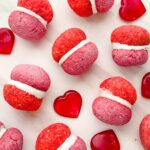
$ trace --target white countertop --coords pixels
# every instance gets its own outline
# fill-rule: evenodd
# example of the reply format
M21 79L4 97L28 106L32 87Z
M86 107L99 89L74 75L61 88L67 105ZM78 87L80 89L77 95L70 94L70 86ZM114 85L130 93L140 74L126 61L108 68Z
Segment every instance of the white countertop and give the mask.
M112 30L117 27L127 23L119 19L118 12L120 1L116 0L115 4L111 10L107 13L102 15L98 15L88 18L81 18L74 14L67 4L67 0L50 0L54 10L54 17L52 23L48 26L48 31L44 39L39 42L28 42L16 36L16 41L15 46L11 55L4 56L0 54L0 120L5 122L6 126L11 127L13 126L18 128L24 133L24 146L23 150L35 150L35 143L37 136L42 129L53 123L60 122L65 123L71 127L73 133L82 137L86 142L89 150L90 150L90 138L96 133L108 129L114 129L119 139L121 146L121 150L142 150L138 133L139 125L144 115L150 112L150 102L141 97L140 91L141 81L144 74L150 70L150 58L146 65L138 67L125 68L117 66L113 61L111 55L111 50L110 35ZM21 63L35 64L44 68L49 74L52 80L52 85L40 109L36 112L29 113L16 110L9 106L4 100L2 90L4 83L8 80L11 71L14 66ZM121 127L116 127L105 124L99 121L93 116L91 106L93 101L99 94L99 83L108 77L117 75L123 76L132 82L136 88L138 93L138 99L136 103L133 107L133 117L129 124ZM67 75L53 60L51 56L51 48L52 44L58 35L66 29L72 27L80 27L86 32L88 39L96 43L99 49L99 58L92 68L85 74L77 77ZM53 109L53 102L56 97L64 94L64 92L71 89L76 90L80 92L83 98L83 105L78 119L69 119L58 116ZM15 7L17 3L17 0L0 0L0 27L4 27L8 26L7 20L10 13ZM150 0L142 0L147 8L147 13L136 21L130 23L132 24L141 25L150 31Z

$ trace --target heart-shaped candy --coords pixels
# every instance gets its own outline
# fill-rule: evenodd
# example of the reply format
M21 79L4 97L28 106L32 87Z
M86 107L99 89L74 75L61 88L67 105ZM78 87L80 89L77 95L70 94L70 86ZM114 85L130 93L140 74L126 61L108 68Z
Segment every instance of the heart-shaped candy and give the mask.
M142 84L141 88L142 96L146 98L150 98L150 72L146 74L145 74L142 80Z
M94 150L120 150L120 145L117 137L113 130L107 130L102 132L95 134L97 135L94 135L91 141L91 149Z
M54 108L57 114L58 114L65 117L73 118L77 118L80 112L82 103L82 99L81 95L77 92L73 90L69 90L71 91L67 91L64 95L57 98L56 99L54 102Z
M137 19L143 15L146 11L146 9L144 5L141 0L122 0L121 3L121 7L119 11L119 14L122 19L126 21L132 21Z
M15 38L13 33L10 29L6 28L0 28L0 54L10 54L13 48Z

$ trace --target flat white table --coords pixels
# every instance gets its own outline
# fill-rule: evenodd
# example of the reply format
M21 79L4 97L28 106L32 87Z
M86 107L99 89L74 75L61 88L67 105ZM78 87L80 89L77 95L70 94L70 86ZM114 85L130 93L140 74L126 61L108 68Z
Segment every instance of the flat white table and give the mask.
M39 42L30 42L22 39L16 36L15 46L11 55L3 56L5 55L0 55L0 120L6 123L6 126L11 127L13 126L18 128L24 133L24 146L23 150L34 150L37 136L42 129L53 123L60 122L66 123L71 128L73 133L82 137L86 142L89 150L90 150L90 138L96 133L108 129L113 129L116 133L119 139L121 146L121 150L141 150L143 149L140 143L139 134L139 125L144 115L150 113L150 101L142 98L140 93L141 81L144 74L150 70L150 59L144 66L126 68L117 66L113 61L111 55L111 49L110 36L113 29L121 25L130 24L140 25L144 27L150 32L150 0L143 0L144 3L147 9L147 13L142 17L136 21L128 23L121 20L118 15L118 10L120 6L120 1L116 0L115 4L111 10L108 13L94 16L89 18L81 18L74 14L67 4L67 0L51 0L51 3L54 10L54 17L52 22L48 27L48 31L45 37ZM3 86L7 81L9 79L10 73L14 66L21 63L25 63L38 65L44 68L50 75L52 82L50 90L49 90L41 108L36 112L24 112L16 110L11 107L4 101L3 94ZM118 76L118 75L122 76L130 80L136 88L138 93L138 99L136 103L133 107L133 116L131 121L127 125L120 127L110 126L99 121L93 116L91 107L93 101L99 94L99 83L108 77L113 76ZM86 32L88 39L96 43L99 49L99 58L90 70L86 74L79 76L70 76L63 72L59 65L54 62L51 55L51 48L54 41L58 35L66 29L72 27L80 27ZM66 91L71 89L76 90L80 92L83 98L83 105L78 119L74 119L64 118L56 114L53 109L53 102L55 98L61 95ZM15 9L18 0L0 0L0 27L8 27L8 17L11 11Z

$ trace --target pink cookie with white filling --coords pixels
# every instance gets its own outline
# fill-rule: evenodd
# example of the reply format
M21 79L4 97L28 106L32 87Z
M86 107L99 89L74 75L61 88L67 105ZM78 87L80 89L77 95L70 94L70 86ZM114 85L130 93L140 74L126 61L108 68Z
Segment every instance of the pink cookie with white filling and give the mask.
M136 91L132 84L128 81L125 79L121 77L112 77L103 81L100 85L100 91L101 89L100 97L99 97L94 100L92 108L93 110L94 115L100 120L108 124L114 125L118 126L126 124L130 121L132 114L131 108L134 103L136 102L137 96Z
M40 106L45 95L50 86L50 78L46 71L44 70L40 67L34 65L22 64L21 65L17 65L12 71L11 74L11 78L4 86L3 92L5 100L13 107L20 110L29 111L33 111L37 110Z
M79 137L72 134L68 126L64 124L60 123L56 123L49 126L43 130L42 130L37 139L36 144L36 150L87 150L85 142Z
M97 47L94 43L87 40L86 37L85 33L80 29L78 28L70 28L61 34L56 40L52 48L52 55L55 61L60 64L64 71L69 74L72 75L79 75L87 71L92 65L96 60L98 56L98 51Z
M10 14L8 22L9 22L9 25L14 33L23 38L29 40L40 40L45 34L47 30L47 24L50 23L53 17L53 11L51 6L48 0L19 0L18 3L16 10L14 11Z
M149 32L145 29L139 26L131 25L125 25L117 28L113 31L111 35L112 49L112 56L115 63L121 66L134 66L141 65L146 63L148 59L148 50L150 42L150 36Z
M21 131L15 128L10 128L6 129L6 128L2 122L0 122L0 150L22 150L23 144L23 136L21 132Z
M88 17L94 14L99 13L104 13L108 11L113 5L114 4L114 0L68 0L68 3L71 8L75 13L81 17Z

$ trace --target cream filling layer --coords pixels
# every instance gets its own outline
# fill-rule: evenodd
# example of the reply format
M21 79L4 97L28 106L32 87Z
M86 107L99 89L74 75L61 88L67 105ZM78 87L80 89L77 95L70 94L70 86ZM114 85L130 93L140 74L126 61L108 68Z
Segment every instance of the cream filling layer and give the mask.
M0 138L2 138L2 137L5 133L7 130L4 125L0 127Z
M114 96L111 92L106 90L106 91L102 89L100 89L101 94L99 94L103 97L107 98L111 100L119 103L129 108L130 110L132 107L132 106L129 102L124 99L121 98L117 96Z
M77 139L77 136L73 135L70 135L65 141L57 150L69 150L71 147L72 146L74 145Z
M149 49L149 45L137 46L132 46L125 44L116 43L112 43L112 47L113 49L117 49L130 50L143 50L141 49L148 50Z
M36 98L41 99L44 97L46 92L36 89L26 84L22 83L18 81L13 80L9 80L7 84L12 85L18 88L19 89L24 91L30 94L31 95L35 96Z
M90 0L92 8L93 14L96 14L98 12L96 6L95 0Z
M84 40L82 41L77 45L69 51L60 59L59 64L62 65L68 58L69 57L79 49L88 43L90 42L88 40Z
M27 14L32 16L39 20L44 26L46 29L47 27L47 21L46 21L40 16L34 12L28 9L23 7L17 6L16 10Z

